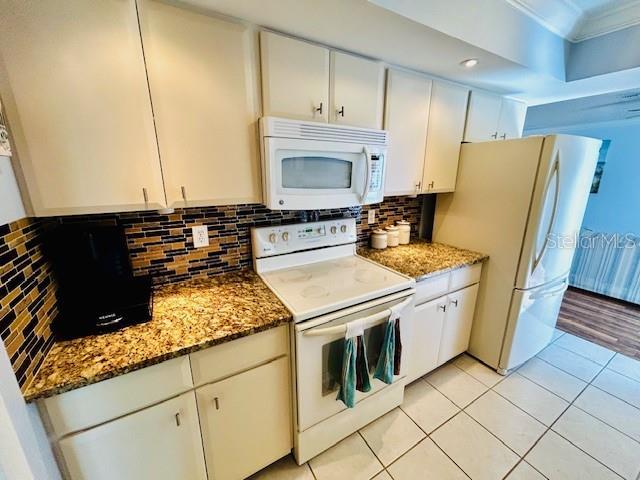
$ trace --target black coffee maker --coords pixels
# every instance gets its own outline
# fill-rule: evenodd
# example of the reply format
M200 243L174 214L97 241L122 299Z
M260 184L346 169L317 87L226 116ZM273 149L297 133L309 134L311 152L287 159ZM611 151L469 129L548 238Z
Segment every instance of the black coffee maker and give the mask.
M52 329L58 338L66 339L112 331L126 326L149 321L152 315L152 284L149 276L133 276L129 253L123 227L115 225L65 224L60 223L49 229L45 237L45 253L52 264L58 285L59 313L52 324Z

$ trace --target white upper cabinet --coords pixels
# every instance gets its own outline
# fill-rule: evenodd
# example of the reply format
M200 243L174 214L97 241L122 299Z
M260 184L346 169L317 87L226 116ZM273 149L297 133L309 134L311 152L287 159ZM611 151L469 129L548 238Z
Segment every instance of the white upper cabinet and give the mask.
M164 206L165 200L142 50L134 0L121 0L45 2L11 0L3 2L0 18L0 56L4 63L0 69L0 90L35 216L152 209Z
M521 138L527 106L523 103L486 92L473 90L471 94L464 137L465 142L478 142Z
M329 117L329 86L330 54L327 48L264 31L260 35L262 78L263 110L265 116L280 116L304 120L327 121Z
M381 128L384 90L384 68L382 63L338 52L333 52L324 47L269 32L260 32L261 54L263 110L265 116L278 116L303 120L321 121L372 128Z
M378 129L382 128L383 101L384 95L384 68L382 63L338 52L331 51L331 82L330 87L332 108L329 113L331 122L361 127Z
M193 392L188 392L164 402L84 431L62 438L59 442L59 448L71 480L137 480L144 479L165 480L183 479L204 480L206 476L195 396Z
M430 109L422 183L422 193L451 192L455 190L460 150L464 132L469 92L467 88L434 80L431 95Z
M261 202L260 162L258 152L259 89L258 84L257 33L243 25L170 5L156 0L144 0L141 4L140 18L142 34L168 204L173 207L250 203Z
M498 139L512 139L522 137L527 108L526 104L514 100L503 98L500 115L498 123Z
M388 159L386 167L385 195L400 195L415 194L420 192L425 156L425 143L429 119L429 109L432 81L425 77L397 70L388 69L385 109L384 128L389 131L390 145L388 149Z

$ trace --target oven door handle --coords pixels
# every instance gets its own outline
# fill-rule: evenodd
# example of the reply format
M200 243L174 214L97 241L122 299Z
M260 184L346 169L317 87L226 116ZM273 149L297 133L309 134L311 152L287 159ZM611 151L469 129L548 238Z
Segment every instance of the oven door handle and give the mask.
M366 169L365 174L365 182L363 190L361 197L361 203L364 203L369 193L371 178L371 168L372 170L371 161L371 154L367 146L365 145L362 152L365 158L365 165Z
M303 333L304 336L325 336L337 334L346 334L348 322L337 326L324 328L316 328L308 330ZM372 326L377 322L390 316L392 312L391 308L384 311L359 319L365 328ZM394 306L394 309L403 310L411 303L412 297L409 298Z

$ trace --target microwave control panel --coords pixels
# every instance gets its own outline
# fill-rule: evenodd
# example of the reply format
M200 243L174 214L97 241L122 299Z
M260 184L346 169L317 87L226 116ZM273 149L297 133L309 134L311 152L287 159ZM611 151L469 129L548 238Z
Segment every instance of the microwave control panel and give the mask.
M373 192L378 192L382 187L382 181L384 169L384 158L382 155L372 154L371 157L371 172L370 177L369 190Z
M253 253L254 258L261 258L319 248L354 243L357 238L356 223L354 218L346 218L333 220L267 227L253 228L251 232Z

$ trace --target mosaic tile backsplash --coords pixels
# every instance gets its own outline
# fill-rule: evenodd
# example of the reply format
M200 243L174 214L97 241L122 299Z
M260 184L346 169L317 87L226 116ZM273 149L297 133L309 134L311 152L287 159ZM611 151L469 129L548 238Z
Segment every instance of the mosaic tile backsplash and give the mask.
M27 385L53 343L50 324L57 313L55 279L51 268L42 251L42 233L53 223L86 222L104 224L121 224L124 228L135 275L150 274L156 284L166 284L200 277L213 276L251 266L250 227L297 222L308 213L293 211L272 211L259 204L240 205L183 209L167 215L150 212L72 216L38 219L25 219L0 227L0 335L6 347L20 387ZM389 197L383 203L361 207L318 211L320 220L350 216L356 219L358 227L358 244L367 244L371 230L405 219L411 222L413 236L417 235L422 203L421 198ZM191 227L196 225L208 225L210 246L198 249L192 248ZM370 225L367 221L368 211L376 208L376 222Z
M124 227L135 275L150 274L156 284L166 284L251 267L250 227L299 222L304 212L290 211L272 211L259 204L239 205L182 209L166 215L153 212L142 212L60 217L48 220L62 222L88 222L108 225L119 224ZM389 224L404 218L411 222L416 234L420 217L421 202L420 198L398 197L389 197L383 203L368 206L318 211L320 220L350 216L356 218L358 226L358 240L360 244L367 244L371 229ZM194 249L191 234L191 226L208 225L210 246ZM376 223L372 225L367 224L367 215L370 208L376 208Z
M23 219L0 227L0 335L6 348L20 386L27 385L54 341L49 325L56 314L56 291L52 271L42 252L41 244L42 224L39 220Z

